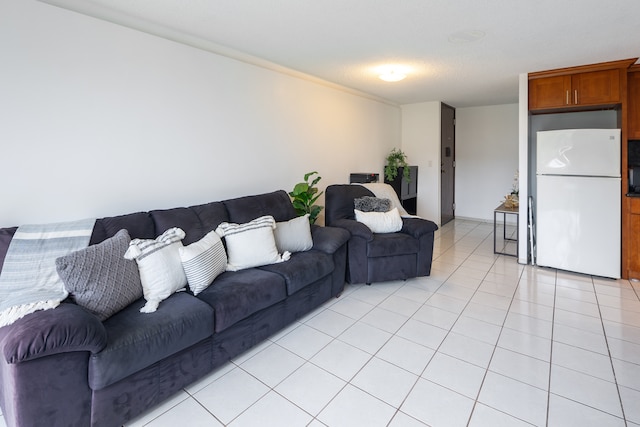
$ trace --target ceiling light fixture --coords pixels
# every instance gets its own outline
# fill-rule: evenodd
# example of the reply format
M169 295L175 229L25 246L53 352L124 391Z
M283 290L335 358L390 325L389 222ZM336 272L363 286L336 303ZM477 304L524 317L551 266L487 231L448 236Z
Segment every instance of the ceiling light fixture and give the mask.
M405 67L397 66L386 66L378 68L378 75L381 80L389 82L395 82L403 80L407 75L407 71Z

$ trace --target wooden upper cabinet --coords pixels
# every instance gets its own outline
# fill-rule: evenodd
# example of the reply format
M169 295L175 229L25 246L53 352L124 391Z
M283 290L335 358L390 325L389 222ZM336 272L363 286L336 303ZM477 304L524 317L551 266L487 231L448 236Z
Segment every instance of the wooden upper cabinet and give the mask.
M616 104L621 102L620 77L621 72L626 73L626 70L614 69L613 70L599 71L595 72L579 73L571 76L573 103L575 105L589 105Z
M627 80L628 88L628 139L640 139L640 68L637 68L637 71L631 72L628 75L628 82Z
M569 97L571 89L571 76L553 76L555 77L540 78L529 81L529 110L539 109L560 108L570 105L570 98Z
M560 108L616 104L621 102L620 79L620 69L587 72L570 75L556 76L529 80L529 110Z
M622 103L624 92L623 78L627 72L627 68L637 59L632 59L539 72L529 74L529 109L533 112L560 111L569 111L610 106Z

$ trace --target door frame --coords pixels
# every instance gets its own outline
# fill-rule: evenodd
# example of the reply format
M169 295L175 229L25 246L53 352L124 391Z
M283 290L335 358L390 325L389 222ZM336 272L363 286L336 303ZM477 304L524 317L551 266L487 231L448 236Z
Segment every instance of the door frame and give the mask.
M441 165L440 186L440 208L441 226L454 219L455 219L455 172L456 164L455 157L456 149L455 138L456 112L455 108L445 103L441 103L440 126L441 124L440 135L440 161ZM447 147L445 147L445 134L443 130L445 126L445 118L443 113L445 109L450 109L453 115L452 120L451 139L452 137L451 158L451 165L446 165L450 169L445 169L445 153ZM444 194L443 187L444 182L442 175L448 172L451 174L451 192L450 196L451 204L451 211L447 210L446 215L444 207L446 201L445 199L447 195Z

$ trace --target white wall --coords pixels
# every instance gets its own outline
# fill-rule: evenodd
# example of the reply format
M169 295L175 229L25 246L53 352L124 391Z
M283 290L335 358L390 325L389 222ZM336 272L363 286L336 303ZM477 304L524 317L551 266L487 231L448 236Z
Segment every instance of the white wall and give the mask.
M440 145L441 123L440 102L427 102L402 105L402 150L406 153L409 165L418 165L418 176L417 215L433 221L440 225L441 220L440 197Z
M470 218L493 221L493 211L504 199L505 195L510 193L515 172L518 170L519 152L518 104L462 108L456 109L456 182L455 189L456 209L455 213L456 217Z
M308 171L317 170L323 178L319 187L348 182L349 172L382 171L383 158L395 146L400 146L400 108L299 78L292 77L31 0L2 0L0 7L0 159L0 227L36 222L60 221L193 204L280 189L289 190Z

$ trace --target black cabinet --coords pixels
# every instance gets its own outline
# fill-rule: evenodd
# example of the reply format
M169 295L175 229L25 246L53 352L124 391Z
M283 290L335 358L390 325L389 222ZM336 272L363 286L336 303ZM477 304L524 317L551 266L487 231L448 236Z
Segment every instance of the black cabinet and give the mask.
M385 178L384 182L391 185L395 191L402 205L409 214L415 215L417 207L417 196L418 174L418 166L409 166L409 179L407 180L404 176L404 168L402 167L398 168L398 174L394 180L390 181Z

